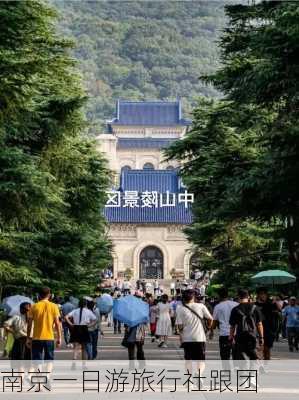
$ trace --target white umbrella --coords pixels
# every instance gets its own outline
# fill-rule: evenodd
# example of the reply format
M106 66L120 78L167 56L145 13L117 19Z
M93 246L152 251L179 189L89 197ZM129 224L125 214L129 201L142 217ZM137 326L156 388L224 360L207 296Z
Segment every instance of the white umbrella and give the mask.
M8 311L8 315L11 316L17 315L21 313L20 312L19 308L21 303L27 302L31 304L33 304L33 302L29 297L18 295L14 295L16 296L10 296L4 299L3 302L5 309L9 310Z

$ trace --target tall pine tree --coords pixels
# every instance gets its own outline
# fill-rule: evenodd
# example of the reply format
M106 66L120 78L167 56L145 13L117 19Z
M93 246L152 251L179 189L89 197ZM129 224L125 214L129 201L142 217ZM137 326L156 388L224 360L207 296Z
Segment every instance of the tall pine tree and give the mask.
M70 55L72 43L58 36L55 29L55 12L41 1L2 1L0 5L0 222L0 270L1 290L9 291L15 287L47 283L62 290L85 289L97 279L100 270L109 260L110 244L106 237L106 227L102 212L105 201L105 191L109 183L106 163L101 154L96 151L95 144L83 135L86 125L81 108L86 100L74 62Z
M178 158L184 162L182 172L187 184L196 194L196 203L194 208L195 222L189 230L190 240L208 253L213 263L221 267L225 259L237 271L252 270L252 265L259 269L277 261L283 265L285 261L281 239L286 245L290 267L299 275L298 239L299 195L297 182L298 178L298 112L299 8L296 2L266 1L245 5L232 5L225 7L229 22L221 41L222 67L216 74L202 78L223 92L223 99L218 102L201 105L195 110L193 128L182 142L169 149L168 156ZM245 252L244 265L232 265L242 239L246 238L241 254ZM217 262L219 245L222 250L221 263Z

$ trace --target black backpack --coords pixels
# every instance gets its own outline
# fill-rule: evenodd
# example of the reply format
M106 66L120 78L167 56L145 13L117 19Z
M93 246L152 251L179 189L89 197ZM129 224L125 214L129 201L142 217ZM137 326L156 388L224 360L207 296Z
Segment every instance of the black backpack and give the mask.
M256 346L256 339L257 335L256 322L254 317L254 313L256 309L256 305L253 305L248 313L244 313L241 309L238 309L238 313L241 315L241 319L239 324L238 325L238 341L243 345L250 349L254 349Z

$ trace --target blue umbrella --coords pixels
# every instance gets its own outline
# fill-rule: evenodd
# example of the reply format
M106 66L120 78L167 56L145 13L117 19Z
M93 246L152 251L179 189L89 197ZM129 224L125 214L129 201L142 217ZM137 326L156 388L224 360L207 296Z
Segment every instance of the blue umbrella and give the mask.
M120 321L129 326L129 327L133 327L143 323L148 323L149 319L149 305L140 299L131 295L127 296L120 298L114 302L113 311L113 315L115 319Z
M107 294L103 294L101 297L96 300L97 306L100 312L104 314L108 313L112 310L113 304L113 299L111 295Z

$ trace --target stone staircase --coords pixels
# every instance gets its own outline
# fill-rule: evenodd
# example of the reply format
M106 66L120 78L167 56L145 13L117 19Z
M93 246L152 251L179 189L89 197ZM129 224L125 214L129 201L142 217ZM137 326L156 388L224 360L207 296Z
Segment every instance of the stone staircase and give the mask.
M170 283L174 280L170 279L160 279L159 282L160 287L163 287L163 292L167 294L170 294ZM150 279L145 279L145 282L149 282L152 283L152 292L154 288L154 280ZM132 287L136 287L136 280L131 280Z

